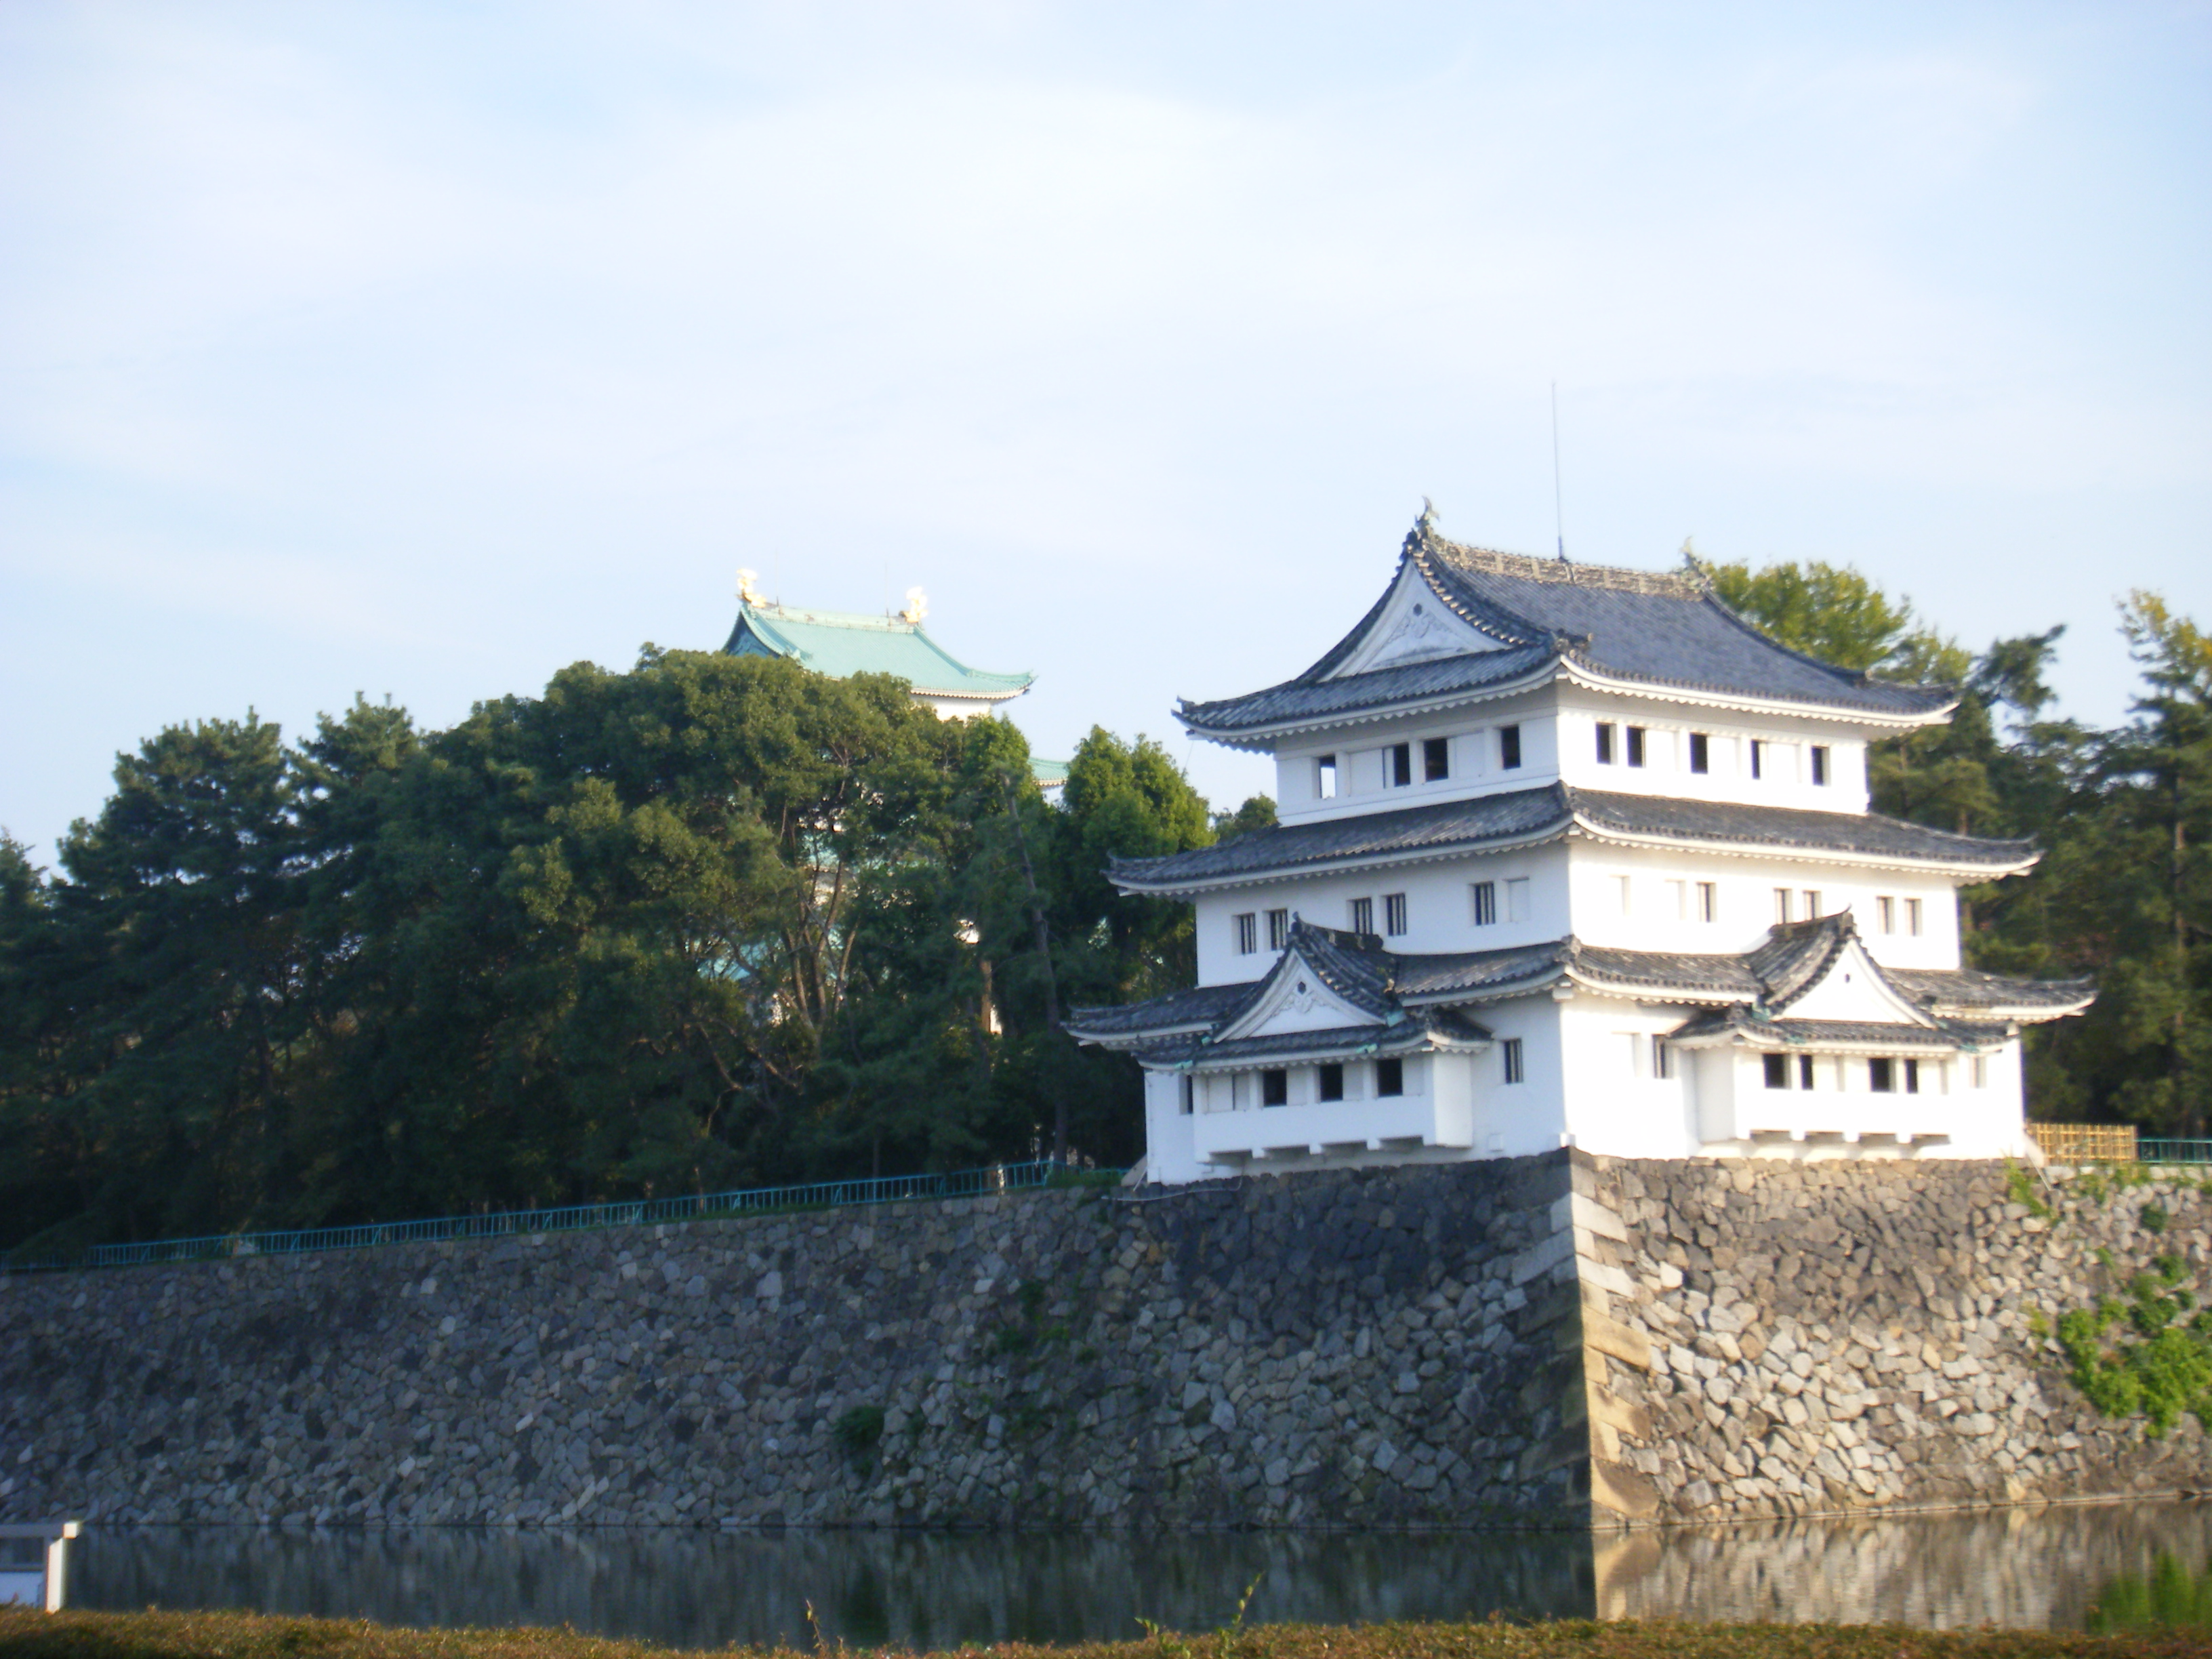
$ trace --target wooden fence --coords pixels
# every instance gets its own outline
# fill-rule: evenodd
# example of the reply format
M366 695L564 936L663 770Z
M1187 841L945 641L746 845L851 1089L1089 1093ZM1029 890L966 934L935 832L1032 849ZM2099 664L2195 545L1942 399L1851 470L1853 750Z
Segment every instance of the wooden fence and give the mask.
M2137 1129L2132 1125L2101 1125L2028 1122L2027 1133L2051 1162L2064 1164L2094 1162L2134 1162L2138 1160Z

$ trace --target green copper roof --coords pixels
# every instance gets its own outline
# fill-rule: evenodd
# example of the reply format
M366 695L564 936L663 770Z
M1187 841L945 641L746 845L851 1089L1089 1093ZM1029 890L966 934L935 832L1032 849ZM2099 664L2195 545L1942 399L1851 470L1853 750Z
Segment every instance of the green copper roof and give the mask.
M1070 769L1070 762L1049 759L1031 757L1032 776L1041 788L1048 789L1061 787L1067 782Z
M863 672L886 673L906 680L915 692L1001 702L1026 690L1035 677L1029 673L999 674L975 670L958 661L931 639L921 623L899 617L832 612L741 601L738 618L725 649L731 653L787 657L814 672L837 678Z

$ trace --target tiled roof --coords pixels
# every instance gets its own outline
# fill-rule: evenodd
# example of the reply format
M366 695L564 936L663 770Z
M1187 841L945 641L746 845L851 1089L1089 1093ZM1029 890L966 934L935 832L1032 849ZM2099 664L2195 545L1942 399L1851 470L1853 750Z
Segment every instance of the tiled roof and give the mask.
M915 691L1002 701L1027 689L1035 677L1027 673L993 673L970 668L944 650L920 623L898 617L873 617L741 601L738 620L723 650L732 654L786 657L817 673L841 678L863 672L888 673L907 681Z
M1402 554L1448 609L1504 647L1332 679L1382 616L1382 599L1324 657L1290 681L1238 697L1181 706L1177 716L1195 732L1224 736L1375 711L1506 683L1561 659L1607 677L1661 687L1863 713L1879 720L1915 721L1937 716L1956 701L1950 688L1901 685L1821 662L1771 641L1727 608L1695 574L1664 574L1526 557L1462 545L1439 537L1425 520L1407 537Z
M1523 842L1564 831L1570 821L1561 786L1549 787L1314 823L1277 824L1206 848L1151 859L1113 860L1109 872L1116 884L1156 890L1252 874L1285 872L1395 854L1412 857L1495 843Z
M1140 1061L1153 1066L1224 1064L1283 1059L1414 1053L1437 1045L1478 1044L1491 1040L1489 1030L1453 1011L1438 1009L1412 1015L1389 1025L1367 1024L1211 1042L1198 1036L1172 1037L1136 1050Z
M1573 938L1476 952L1416 955L1390 952L1377 938L1294 922L1285 953L1261 980L1178 993L1128 1007L1075 1010L1065 1024L1078 1038L1134 1049L1150 1064L1171 1053L1243 1054L1306 1053L1302 1035L1240 1038L1229 1044L1208 1041L1260 1002L1269 984L1304 963L1339 994L1391 1024L1357 1028L1368 1042L1449 1010L1541 991L1563 982L1656 1002L1724 1003L1680 1028L1684 1036L1740 1031L1768 1042L1870 1042L1939 1047L1995 1041L2006 1029L1988 1017L1999 1009L2009 1018L2053 1018L2083 1007L2094 994L2083 981L2033 981L1980 973L1879 969L1905 999L1929 1009L1938 1026L1814 1021L1771 1017L1825 975L1855 930L1848 914L1777 927L1759 947L1745 955L1654 952L1586 945ZM1170 1048L1146 1040L1151 1033L1170 1041ZM1191 1030L1212 1014L1206 1033Z
M1210 1030L1228 1019L1256 994L1257 981L1182 989L1139 1004L1073 1008L1062 1023L1066 1030L1081 1038L1097 1040L1194 1026Z
M2018 978L1967 969L1948 970L1886 969L1884 973L1907 999L1938 1015L1990 1016L2001 1011L2027 1013L2051 1011L2068 1012L2087 1006L2096 996L2094 982L2086 979L2043 981Z
M2002 1025L1948 1023L1930 1027L1898 1024L1802 1019L1759 1019L1747 1009L1739 1006L1699 1014L1670 1035L1677 1042L1727 1035L1759 1050L1842 1045L1862 1045L1947 1052L2000 1044L2008 1034Z
M1508 684L1535 673L1555 658L1548 641L1401 665L1339 678L1310 679L1304 676L1241 697L1177 707L1177 718L1195 731L1227 733L1279 725L1325 720L1333 716L1373 711Z
M1396 862L1547 839L1577 825L1600 835L1853 854L1980 870L2011 870L2032 863L2036 854L2030 842L1975 839L1886 817L1591 792L1557 785L1328 820L1279 824L1209 847L1152 859L1113 860L1110 878L1127 890L1170 891L1219 882L1317 870L1353 861Z
M1912 717L1937 713L1956 701L1951 688L1899 685L1821 662L1769 639L1720 603L1700 577L1585 566L1465 547L1417 528L1407 550L1445 598L1460 599L1474 620L1570 636L1573 658L1613 675L1657 684L1855 709L1887 717Z
M2037 854L2032 842L1970 837L1873 813L1844 813L1579 790L1570 791L1577 817L1593 830L1680 841L1779 847L1981 868L2019 868L2033 863Z
M1765 939L1744 959L1747 969L1762 985L1765 1001L1777 1010L1785 1007L1824 977L1847 942L1856 936L1855 927L1848 912L1773 926Z

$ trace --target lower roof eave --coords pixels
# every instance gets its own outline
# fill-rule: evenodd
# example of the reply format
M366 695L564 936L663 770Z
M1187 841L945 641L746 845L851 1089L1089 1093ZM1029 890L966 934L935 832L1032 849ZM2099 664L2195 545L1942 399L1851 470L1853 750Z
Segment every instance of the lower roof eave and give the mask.
M1294 1049L1217 1058L1206 1055L1176 1057L1149 1057L1140 1052L1136 1057L1144 1070L1171 1074L1214 1074L1276 1069L1295 1065L1328 1063L1376 1057L1403 1058L1430 1053L1479 1054L1492 1048L1495 1039L1449 1039L1432 1036L1420 1042L1396 1045L1380 1041L1324 1048Z
M1302 719L1278 720L1247 727L1212 726L1192 719L1179 708L1175 716L1190 735L1233 748L1262 751L1271 750L1285 738L1346 728L1499 700L1543 687L1557 676L1561 659L1553 656L1528 673L1495 684L1376 702Z
M1185 897L1244 887L1265 886L1306 878L1454 860L1465 857L1526 849L1565 839L1569 831L1566 825L1555 825L1528 835L1428 849L1414 848L1340 859L1322 860L1192 881L1147 884L1109 873L1109 879L1125 895Z
M1899 1024L1892 1034L1826 1038L1799 1038L1757 1026L1731 1028L1666 1037L1668 1047L1682 1050L1741 1048L1753 1052L1879 1057L1913 1049L1938 1054L1985 1052L2017 1035L2015 1027L1994 1028L1972 1033Z
M1572 652L1564 659L1564 678L1582 687L1622 696L1744 713L1821 720L1858 727L1897 731L1932 725L1947 720L1956 709L1960 699L1915 711L1885 711L1814 700L1772 696L1605 669Z
M1964 885L2027 872L2041 859L2039 849L2021 860L1978 864L1953 860L1917 859L1862 850L1798 847L1778 842L1703 840L1692 837L1631 831L1593 823L1577 814L1571 832L1592 842L1624 847L1780 862L1807 863L1941 875Z
M2038 1024L2080 1015L2096 1001L2094 993L2075 1002L2061 1006L1946 1006L1939 1004L1929 1010L1938 1019L2003 1024L2011 1025Z
M1082 1045L1097 1046L1115 1052L1142 1048L1173 1037L1200 1036L1212 1029L1212 1022L1151 1028L1137 1031L1092 1032L1063 1023L1061 1030Z

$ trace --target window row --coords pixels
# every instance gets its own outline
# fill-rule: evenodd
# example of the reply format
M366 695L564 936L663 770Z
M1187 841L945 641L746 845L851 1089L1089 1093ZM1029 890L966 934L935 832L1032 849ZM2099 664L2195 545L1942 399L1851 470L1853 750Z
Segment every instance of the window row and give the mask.
M1620 874L1610 878L1621 915L1646 915L1650 919L1710 923L1720 921L1719 883ZM1468 888L1470 924L1479 928L1531 919L1531 878L1508 878L1473 882ZM1233 916L1237 953L1249 956L1260 951L1263 922L1267 950L1279 952L1286 944L1291 911L1280 908ZM1885 935L1923 936L1927 915L1922 898L1876 896L1875 908L1877 932ZM1771 917L1776 924L1814 920L1826 913L1822 890L1777 887L1771 890ZM1382 895L1382 935L1396 938L1410 932L1407 894ZM1346 900L1345 925L1351 933L1376 934L1376 900L1371 896Z
M1347 1067L1343 1062L1325 1062L1301 1070L1311 1072L1311 1099L1317 1103L1340 1103L1353 1097L1347 1096ZM1261 1109L1283 1108L1291 1104L1291 1070L1287 1067L1261 1069L1256 1074L1257 1103ZM1378 1058L1372 1062L1373 1098L1396 1098L1407 1093L1405 1065L1402 1058ZM1510 1036L1498 1042L1500 1076L1505 1085L1519 1085L1526 1081L1525 1055L1522 1038ZM1180 1079L1178 1103L1180 1115L1191 1115L1195 1111L1198 1095L1197 1079L1187 1073ZM1242 1109L1250 1102L1247 1085L1239 1077L1229 1079L1234 1109Z
M1382 787L1391 789L1411 787L1418 779L1425 784L1449 781L1453 775L1453 740L1444 736L1389 744L1380 750ZM1315 757L1315 798L1331 800L1344 793L1338 755L1329 754ZM1522 764L1522 733L1518 724L1494 727L1499 769L1519 769Z
M1762 1056L1765 1086L1771 1091L1846 1090L1853 1062L1844 1057L1771 1053ZM1935 1085L1928 1092L1949 1092L1949 1067L1943 1063L1906 1057L1872 1056L1864 1060L1866 1088L1872 1093L1923 1093L1923 1077L1931 1078ZM1986 1055L1969 1056L1967 1072L1968 1085L1978 1090L1988 1087L1989 1067Z
M1595 760L1601 765L1624 764L1630 768L1642 769L1650 763L1655 746L1650 727L1600 721L1595 726ZM1771 774L1794 782L1798 745L1755 738L1747 740L1747 773L1758 781ZM1686 734L1687 769L1692 775L1709 775L1712 769L1715 743L1712 734L1692 731ZM1831 750L1827 745L1807 745L1809 780L1814 786L1827 786L1832 775Z

